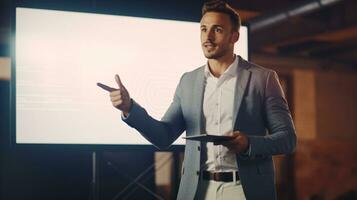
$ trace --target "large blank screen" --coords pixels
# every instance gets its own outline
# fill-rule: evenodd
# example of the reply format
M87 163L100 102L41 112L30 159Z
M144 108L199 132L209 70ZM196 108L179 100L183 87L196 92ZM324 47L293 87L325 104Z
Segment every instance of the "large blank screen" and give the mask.
M136 130L129 127L121 120L121 112L112 106L108 93L95 85L98 81L116 88L114 75L118 74L132 97L148 111L156 120L161 118L171 102L176 87L182 74L205 64L206 60L202 52L200 44L200 29L198 23L180 21L85 13L23 8L16 8L16 96L16 143L48 144L149 144ZM248 57L247 27L242 27L239 41L236 45L235 52L244 58ZM184 145L184 140L180 138L175 143Z

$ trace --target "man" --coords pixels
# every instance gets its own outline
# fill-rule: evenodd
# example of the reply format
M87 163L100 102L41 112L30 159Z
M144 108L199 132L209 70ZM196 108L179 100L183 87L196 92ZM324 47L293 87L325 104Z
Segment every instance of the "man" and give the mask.
M113 106L117 108L123 112L123 119L127 124L136 129L148 140L160 149L170 146L185 130L188 136L203 134L211 134L232 135L234 139L224 142L208 143L187 140L181 181L177 199L183 200L198 199L224 199L251 200L276 199L274 180L273 155L290 153L294 151L296 143L295 130L287 104L276 74L274 71L253 64L233 54L234 45L239 39L240 18L236 12L222 1L210 1L203 6L200 25L201 31L201 42L204 55L208 60L207 64L193 71L185 73L182 77L178 85L172 102L161 121L152 118L140 105L130 98L128 91L121 82L119 76L115 76L119 89L111 90L110 95Z

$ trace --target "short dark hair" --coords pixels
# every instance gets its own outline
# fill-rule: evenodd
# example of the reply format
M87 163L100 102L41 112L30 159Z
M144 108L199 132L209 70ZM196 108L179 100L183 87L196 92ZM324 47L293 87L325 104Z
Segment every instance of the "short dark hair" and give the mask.
M228 4L221 0L212 0L205 3L204 4L202 8L202 16L203 16L208 12L215 12L224 13L228 15L229 15L232 26L232 30L239 32L239 31L241 24L241 20L239 14L231 7Z

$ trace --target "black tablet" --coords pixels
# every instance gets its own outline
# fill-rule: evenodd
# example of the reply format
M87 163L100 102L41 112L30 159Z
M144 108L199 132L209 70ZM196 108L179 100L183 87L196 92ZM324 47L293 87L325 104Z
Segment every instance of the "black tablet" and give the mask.
M225 136L215 135L201 134L203 135L199 135L189 136L183 137L183 139L199 141L204 142L217 142L228 141L234 139L234 136Z

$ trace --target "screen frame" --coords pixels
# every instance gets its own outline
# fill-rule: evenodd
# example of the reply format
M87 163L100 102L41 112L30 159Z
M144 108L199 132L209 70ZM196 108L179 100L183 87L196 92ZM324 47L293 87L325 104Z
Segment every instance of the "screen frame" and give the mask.
M113 151L117 150L140 151L144 150L147 151L162 151L183 152L185 148L185 144L172 144L169 148L165 149L157 149L154 145L150 144L82 144L58 144L50 143L52 144L38 143L17 143L16 140L16 8L30 8L50 10L57 11L68 11L85 13L100 14L123 16L138 17L156 19L165 19L181 21L194 22L200 22L196 20L186 20L158 17L146 17L135 15L125 15L118 13L99 12L86 9L67 9L51 7L20 5L16 1L12 1L11 10L11 24L10 22L11 30L10 52L11 58L11 69L10 92L10 143L11 147L18 149L26 149L30 148L43 149L55 149L78 150L86 150L95 151L106 150ZM242 23L242 26L245 26L247 29L248 60L251 60L250 45L250 41L249 37L250 29L249 24Z

